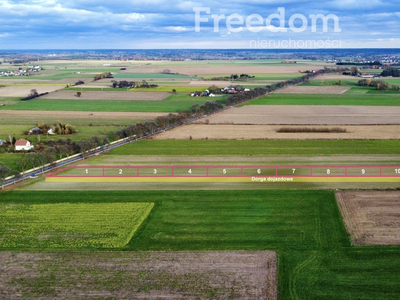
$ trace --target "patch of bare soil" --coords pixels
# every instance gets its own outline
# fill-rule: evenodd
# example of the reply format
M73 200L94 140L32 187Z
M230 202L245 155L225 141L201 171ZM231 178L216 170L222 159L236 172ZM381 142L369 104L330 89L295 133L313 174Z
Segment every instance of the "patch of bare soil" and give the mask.
M357 79L357 77L347 76L349 75L335 74L326 74L318 77L315 79L322 80L340 80Z
M59 86L49 85L50 86L42 85L32 85L28 86L9 86L1 87L0 90L0 97L25 97L29 95L31 91L31 90L35 89L39 93L44 93L48 92L50 93L64 88L63 86Z
M400 245L400 191L348 191L346 192L337 192L336 196L343 218L352 241L356 245Z
M276 252L261 252L120 252L30 253L0 252L0 298L5 299L104 299L108 298L119 299L263 299L277 300L277 261Z
M154 119L159 116L166 115L169 113L162 113L140 112L97 112L89 113L91 112L69 111L35 111L13 110L2 110L1 113L2 117L7 118L36 118L40 120L44 118L65 119L69 118L78 119L130 119L135 120Z
M291 86L277 91L276 93L281 94L327 94L338 95L343 94L348 91L351 87L335 86Z
M248 105L241 107L236 107L208 117L207 118L211 124L238 124L261 125L396 125L400 124L400 107L372 106L307 106L295 105L291 106L279 105ZM198 122L206 121L203 119Z
M339 128L347 130L347 132L339 133L318 133L314 132L286 133L278 133L277 131L285 126L267 125L235 125L225 124L221 125L209 124L189 124L167 131L155 136L154 139L165 140L174 139L178 140L193 139L197 140L206 139L218 140L225 139L241 140L262 139L331 139L379 139L383 140L388 139L400 139L400 125L355 126L340 126ZM289 128L331 129L333 126L292 126Z
M48 95L41 97L43 99L82 100L127 100L150 101L161 101L165 99L170 96L170 93L158 92L140 92L118 91L82 91L80 97L77 96L77 91L61 90L62 91L57 91Z

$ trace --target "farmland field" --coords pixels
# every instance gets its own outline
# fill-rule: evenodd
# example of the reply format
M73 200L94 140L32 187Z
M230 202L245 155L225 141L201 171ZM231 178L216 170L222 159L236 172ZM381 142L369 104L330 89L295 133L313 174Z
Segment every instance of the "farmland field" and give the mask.
M12 153L1 153L0 156L0 163L2 163L9 168L13 170L19 170L20 168L20 160L23 158L24 154Z
M400 195L398 191L387 192L377 191L370 192L356 191L349 191L345 192L337 192L336 194L338 201L347 229L354 244L359 245L400 245L400 211L399 207Z
M81 96L77 98L77 92L68 90L54 92L40 98L40 99L63 100L107 100L112 101L116 100L145 101L161 101L167 98L172 95L170 93L154 92L150 92L146 93L140 92L135 93L124 91L126 92L118 91L85 91L81 92Z
M86 112L64 111L43 111L37 110L33 111L17 110L4 110L0 112L2 116L0 120L0 125L27 125L34 126L39 122L51 124L58 120L62 120L71 124L80 125L111 125L115 124L120 125L129 125L139 120L149 120L154 119L159 116L166 115L167 113L154 112L156 113L148 112L96 112L90 113Z
M276 78L278 79L283 78L288 79L289 78L301 77L299 70L304 71L309 70L310 65L304 64L299 65L273 64L259 64L247 65L243 63L232 63L216 65L215 64L211 67L203 66L177 65L168 67L172 73L177 73L189 76L202 77L202 76L211 77L215 77L223 75L228 76L232 74L247 74L252 75L262 74L263 78L267 78L272 79ZM137 67L137 68L127 70L129 71L117 75L123 77L130 73L133 74L138 74L142 75L147 73L154 74L158 74L152 76L164 75L166 78L168 74L161 74L166 68L166 66L158 66L154 64Z
M227 294L232 299L277 299L276 254L270 251L249 252L239 251L220 251L216 252L102 252L95 255L86 252L62 253L20 253L4 252L0 253L0 262L4 269L0 277L0 298L8 298L18 293L44 299L51 297L74 298L90 298L94 293L100 298L137 299L155 299L161 297L165 299L226 299ZM51 276L57 277L57 291L52 285ZM23 269L29 269L28 273L17 271ZM39 287L39 283L44 287Z
M384 139L400 139L400 125L374 126L339 126L338 128L346 130L344 133L306 133L308 132L279 133L276 131L282 128L301 129L306 128L312 130L332 129L332 126L304 126L248 125L234 125L226 124L222 125L206 124L190 124L173 129L162 133L153 138L157 140L187 140L191 138L197 140L211 139L212 140L234 140L241 139L245 140L258 139L317 139L321 140L338 139L373 139L377 140Z
M155 207L125 248L137 251L179 251L175 254L110 252L75 253L64 257L63 252L40 254L33 253L5 252L0 256L6 271L1 274L1 284L13 283L11 288L21 288L21 283L31 298L42 296L51 298L57 290L61 293L73 286L77 275L96 290L100 282L105 285L103 293L114 287L116 279L124 287L126 280L136 273L135 257L142 257L142 274L154 284L144 290L144 296L163 291L165 286L171 286L167 274L160 269L160 273L146 272L148 265L157 266L159 262L165 265L170 262L169 257L175 257L176 264L180 261L179 252L186 251L217 251L223 255L224 251L257 251L268 250L277 252L278 262L279 299L377 299L394 299L400 292L398 276L400 247L352 247L332 191L289 191L277 190L272 191L199 191L195 193L182 191L163 192L159 191L113 192L100 192L11 192L2 195L1 205L36 205L57 204L67 202L71 204L84 202L89 204L111 203L120 205L126 203L155 203ZM203 274L202 263L194 273L201 284L198 288L202 291L208 286ZM218 267L225 262L211 253L212 258L204 260ZM240 258L227 254L228 262L240 263ZM185 277L177 277L173 286L181 286ZM132 266L127 270L120 263L132 260ZM15 272L22 262L27 270L22 273ZM94 257L101 258L102 265L93 261ZM75 274L68 283L65 278L71 273ZM33 257L37 259L36 266L30 265ZM195 252L182 257L196 257ZM38 270L42 270L42 277L37 277ZM118 268L120 276L113 276ZM108 266L106 275L103 266ZM33 275L26 278L26 272ZM196 270L195 265L188 270ZM50 278L60 278L56 282ZM181 289L177 294L183 296ZM385 289L376 289L377 285ZM244 299L239 296L233 299ZM174 274L182 272L177 270Z
M0 248L55 248L66 249L89 248L121 248L127 244L153 207L152 203L104 203L100 204L72 203L23 204L17 203L0 203L0 216L3 221L0 225Z
M209 155L232 155L236 156L247 155L254 155L258 156L267 155L312 155L316 156L325 155L399 155L398 151L400 144L400 140L369 140L365 141L351 140L327 140L323 141L291 140L241 140L237 141L229 140L181 140L177 141L173 140L144 140L139 142L130 144L110 151L105 155L128 155L132 154L139 155L184 155L188 156Z
M141 79L139 80L146 79L191 79L196 77L185 76L187 75L175 74L163 74L161 69L160 73L155 73L157 72L151 73L136 73L124 72L117 74L116 73L113 77L117 79Z
M240 107L236 107L208 117L207 117L209 124L230 124L253 125L398 125L400 122L400 107L380 106L353 106L339 105L335 106L323 105L292 105L264 105L260 104L256 105L247 105ZM282 94L278 96L288 96Z
M51 85L47 86L43 85L38 86L34 85L30 86L23 86L17 85L19 86L10 86L0 87L0 97L25 97L29 95L32 89L36 89L38 93L40 93L53 92L64 88L64 86L59 86Z
M302 182L294 183L264 182L193 182L132 182L47 182L38 173L36 178L11 187L15 190L0 193L0 298L49 299L61 298L120 299L261 299L304 300L397 299L400 294L399 274L400 258L398 192L391 191L399 188L399 182ZM202 118L191 124L110 151L104 154L74 163L78 167L119 166L180 166L184 173L187 166L303 166L391 166L393 174L400 161L400 103L398 93L378 91L357 85L359 78L333 74L318 77L309 82L250 101L244 105ZM226 96L215 98L192 98L187 94L214 85L223 88L232 82L209 80L234 74L248 74L256 77L247 81L231 81L249 89L304 76L300 71L321 69L335 66L324 61L298 60L296 64L287 64L278 59L191 61L42 61L44 69L40 74L27 78L0 78L0 103L0 139L8 139L9 134L17 138L40 122L53 123L58 120L71 123L80 131L71 137L75 141L97 135L103 136L123 126L188 109L195 104L201 105L208 101L226 102ZM111 89L112 80L146 81L160 86L150 89ZM346 133L276 133L281 127L308 128L343 128ZM41 88L63 90L24 103L18 100L33 88L41 92ZM22 153L1 153L0 160L13 169L18 169ZM111 71L114 78L93 81L95 74ZM78 80L85 80L85 85L61 89ZM75 168L72 174L83 176L84 169ZM387 82L398 84L400 79L388 78ZM163 74L167 69L174 74ZM38 137L29 137L35 143Z
M350 89L349 87L333 86L320 86L322 87L314 86L290 86L292 87L285 88L280 90L275 93L280 94L318 94L339 95L343 94L349 90Z
M362 78L349 76L339 75L325 75L315 79L314 79L309 82L301 84L303 86L322 86L333 85L337 84L339 80L342 80L342 84L343 86L347 86L358 87L358 81L363 79ZM400 79L396 78L391 78L379 77L381 78L377 78L377 80L382 80L388 82L391 86L392 84L399 85L400 83Z
M11 101L5 106L0 108L0 112L4 110L23 110L60 111L111 112L177 112L188 109L193 105L196 104L202 105L209 100L209 98L189 97L191 96L180 94L172 95L163 101L142 101L136 100L132 101L124 100L65 100L39 99L23 102L17 100ZM223 96L217 100L219 101L223 101Z
M362 89L363 93L361 94L357 94L346 95L353 90L351 90L344 94L340 95L330 95L302 94L278 94L276 93L250 101L245 105L279 105L288 106L299 105L308 106L312 105L331 106L400 106L400 99L393 94L365 94L366 89Z
M368 166L397 166L400 159L399 155L331 155L327 156L321 155L316 156L298 155L269 155L265 153L250 156L226 155L137 155L133 150L130 154L122 155L107 155L79 163L78 166L86 168L76 168L66 171L70 175L87 176L84 169L89 168L89 174L102 176L102 169L94 169L90 167L109 166L113 167L118 166L123 170L125 175L136 176L136 168L128 169L123 166L141 166L145 167L152 166L182 166L182 170L185 174L190 166L260 166ZM76 179L70 182L49 182L40 177L31 183L20 188L27 191L59 191L64 190L73 191L82 190L89 191L102 190L106 191L123 190L135 191L140 190L233 190L257 190L286 189L291 190L306 189L315 190L319 189L352 188L362 189L395 188L399 187L399 182L362 182L291 182L287 183L259 182L202 182L201 179L190 183L171 180L167 182L152 182L154 183L124 181L124 178L103 182L95 182ZM105 172L106 175L118 176L118 169L112 169ZM213 172L223 172L221 168Z

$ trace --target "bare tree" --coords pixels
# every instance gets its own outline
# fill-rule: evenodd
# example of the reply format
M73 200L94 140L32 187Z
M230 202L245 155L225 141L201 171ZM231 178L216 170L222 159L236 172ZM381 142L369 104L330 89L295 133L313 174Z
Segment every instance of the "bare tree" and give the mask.
M2 186L2 190L4 188L3 183L4 185L5 180L9 175L11 171L11 169L4 165L5 164L0 163L0 182Z
M29 96L36 97L39 95L36 89L32 89L30 92Z

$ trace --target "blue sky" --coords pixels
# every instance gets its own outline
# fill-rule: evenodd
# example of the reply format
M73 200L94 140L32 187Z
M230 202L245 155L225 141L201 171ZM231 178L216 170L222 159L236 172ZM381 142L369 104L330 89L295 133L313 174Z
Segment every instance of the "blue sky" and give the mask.
M332 46L347 48L400 48L400 4L396 1L370 0L366 1L354 0L331 1L327 0L283 0L279 1L265 0L196 1L128 0L101 1L95 0L26 0L20 1L0 0L0 49L134 49L207 48L289 48L302 48L311 45L328 48ZM321 19L316 24L316 33L311 30L312 21L310 14L336 15L341 32L334 32L335 21L330 17L324 32ZM194 8L198 8L200 17L204 19L196 32ZM287 32L275 32L282 19ZM266 20L269 16L280 13L281 19L275 18L268 24ZM219 15L219 31L214 25L213 15ZM256 21L250 28L246 27L246 19L252 16L251 21ZM232 13L231 21L236 23L229 28L226 23ZM292 27L288 26L293 17ZM299 29L296 33L291 28Z

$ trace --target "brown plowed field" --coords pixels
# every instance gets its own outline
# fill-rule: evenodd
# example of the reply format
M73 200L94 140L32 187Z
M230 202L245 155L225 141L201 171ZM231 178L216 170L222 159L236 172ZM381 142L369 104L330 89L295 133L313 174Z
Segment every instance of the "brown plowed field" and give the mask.
M400 124L400 107L370 106L301 106L297 105L293 106L265 105L247 105L249 106L236 107L208 117L210 124L240 124L263 125L389 125L387 124L395 125ZM198 122L205 122L203 119Z
M347 192L337 192L336 196L343 218L352 241L356 245L400 245L400 191L349 191Z
M63 91L57 91L48 95L41 97L41 99L81 100L126 100L149 101L161 101L165 99L171 95L170 93L156 92L140 92L118 91L82 91L81 97L77 97L77 91L61 90Z
M281 128L303 128L322 129L327 128L332 129L332 126L298 126L254 125L236 125L192 124L182 126L162 133L154 137L154 139L166 140L170 139L183 140L191 138L197 140L206 138L216 140L224 139L233 140L241 139L245 140L258 139L343 139L400 139L400 125L362 126L339 126L339 128L348 130L344 133L277 133L276 131Z
M331 86L293 86L279 90L275 93L282 94L329 94L338 95L343 94L348 91L351 87Z
M261 252L117 252L110 252L34 253L26 252L20 253L0 252L0 298L5 299L145 299L222 299L255 300L262 299L277 300L277 261L276 252Z
M154 119L159 116L163 115L167 115L169 113L165 113L137 112L97 112L89 113L91 112L69 111L35 111L13 110L1 110L2 118L18 118L22 119L27 118L35 118L39 119L44 118L64 119L68 118L77 119L128 119L137 120L150 119Z
M29 95L32 89L36 89L38 93L40 93L53 92L64 88L64 86L48 85L50 86L42 85L34 86L36 85L31 85L29 86L10 86L0 87L0 97L25 97Z

